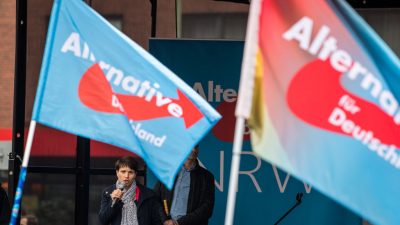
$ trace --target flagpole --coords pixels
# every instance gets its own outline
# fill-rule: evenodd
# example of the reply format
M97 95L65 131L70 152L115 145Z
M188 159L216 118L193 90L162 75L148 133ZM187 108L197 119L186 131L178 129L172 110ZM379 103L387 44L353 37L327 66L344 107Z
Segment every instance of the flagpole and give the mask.
M242 144L245 118L243 117L239 117L236 119L235 132L233 149L232 158L230 176L229 184L228 197L225 220L225 225L232 225L233 223L234 211L238 181L238 173L240 164L240 160Z
M252 101L254 83L254 79L256 60L256 56L258 49L258 35L259 17L261 2L261 0L252 0L250 5L249 16L247 25L245 45L242 63L241 76L238 100L236 106L236 120L234 140L232 155L231 169L226 212L225 219L225 225L232 225L233 223L237 189L238 183L238 176L244 129L245 119L249 118Z
M12 210L11 217L9 225L16 225L16 223L18 216L21 203L22 196L24 183L26 178L27 168L30 156L31 149L36 125L36 121L32 120L30 124L29 131L27 139L27 142L24 153L22 165L19 176L18 185L14 196L14 202Z

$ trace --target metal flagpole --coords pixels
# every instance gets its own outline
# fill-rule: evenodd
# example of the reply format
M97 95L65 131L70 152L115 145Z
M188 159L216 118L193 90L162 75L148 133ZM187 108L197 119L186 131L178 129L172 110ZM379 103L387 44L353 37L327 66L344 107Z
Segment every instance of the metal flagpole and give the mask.
M33 139L34 135L34 131L36 126L36 121L32 120L30 124L29 131L27 139L27 142L23 158L22 166L20 171L18 185L15 193L14 202L12 210L10 222L9 224L12 225L16 225L16 221L18 216L22 197L23 189L23 188L25 181L27 170L28 163L29 161L32 144Z
M244 117L239 117L236 119L235 132L233 149L232 158L230 175L229 186L226 212L225 221L225 225L232 225L233 223L234 209L235 205L237 188L238 182L238 173L240 164L240 160L242 144L244 127L244 121L245 121Z
M19 157L23 154L24 142L25 116L26 72L26 62L27 32L27 0L16 0L16 25L15 48L15 63L14 84L13 119L12 142L12 151L9 156L9 186L8 191L10 199L15 199L15 194L18 183L17 177L20 173L20 168L21 162ZM19 224L19 216L16 219Z
M182 32L182 1L180 0L175 0L175 9L176 27L176 38L181 38Z
M151 6L151 36L152 38L156 37L157 21L157 6L158 0L150 0Z
M261 0L252 0L251 2L248 21L247 25L245 45L241 73L238 101L236 107L236 122L231 168L226 212L225 219L225 225L233 225L234 211L238 181L238 174L240 163L240 158L243 136L245 119L249 117L251 107L254 83L255 65L256 61L255 61L258 48L258 32L259 16Z

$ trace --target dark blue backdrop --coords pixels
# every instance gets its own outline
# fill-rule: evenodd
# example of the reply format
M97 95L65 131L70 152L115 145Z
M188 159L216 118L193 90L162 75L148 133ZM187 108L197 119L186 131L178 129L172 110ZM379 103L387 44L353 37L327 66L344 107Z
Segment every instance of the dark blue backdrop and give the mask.
M224 221L228 188L234 126L234 118L235 96L238 89L243 48L243 41L209 41L187 40L165 40L152 39L150 43L150 52L208 100L224 117L217 125L200 143L200 154L199 158L202 164L214 174L216 182L216 199L213 217L210 222L211 225L222 225ZM302 182L279 170L270 164L257 158L252 152L248 136L245 136L241 161L235 216L235 224L272 224L288 209L295 203L295 197L298 192L304 193L303 203L280 224L285 225L339 225L347 225L361 224L362 220L357 216ZM155 178L149 173L147 182L150 187L155 184Z

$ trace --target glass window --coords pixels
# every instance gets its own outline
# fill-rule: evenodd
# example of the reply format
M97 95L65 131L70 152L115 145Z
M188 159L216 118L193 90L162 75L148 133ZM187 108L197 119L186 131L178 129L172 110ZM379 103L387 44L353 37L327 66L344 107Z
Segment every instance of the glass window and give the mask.
M400 42L398 41L400 34L400 27L397 25L400 20L400 9L360 9L356 11L364 18L364 19L379 35L390 47L400 58Z
M247 23L249 5L245 4L239 4L230 2L222 1L194 0L184 0L186 1L181 1L182 5L181 21L182 37L185 38L212 39L225 39L244 40Z
M89 194L90 192L89 201L89 225L95 225L100 224L100 222L98 218L98 213L100 209L101 195L102 191L107 187L115 183L116 181L116 176L114 175L97 175L95 176L91 176L90 181L90 189Z
M105 16L105 17L113 26L119 30L123 31L122 30L122 18L118 16Z
M88 2L90 2L91 7L99 13L118 29L120 30L133 40L143 47L147 49L147 43L150 36L151 30L151 6L150 1L142 1L120 0L116 1L112 0L92 0Z
M75 175L47 174L36 174L28 173L24 189L24 193L21 206L21 212L23 216L28 214L33 215L39 220L39 224L44 225L69 225L74 224L75 192Z
M246 27L247 21L247 13L214 13L216 14L203 13L199 14L198 13L194 14L184 14L182 17L182 37L185 38L213 39L231 39L244 40L245 36Z

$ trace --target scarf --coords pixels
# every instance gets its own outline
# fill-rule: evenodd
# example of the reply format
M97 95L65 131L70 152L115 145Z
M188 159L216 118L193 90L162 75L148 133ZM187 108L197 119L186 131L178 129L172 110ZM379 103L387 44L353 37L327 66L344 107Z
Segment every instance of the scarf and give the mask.
M136 181L134 181L129 189L123 194L122 199L122 200L124 204L122 210L122 216L121 225L138 225L137 214L137 207L134 201L136 189Z

